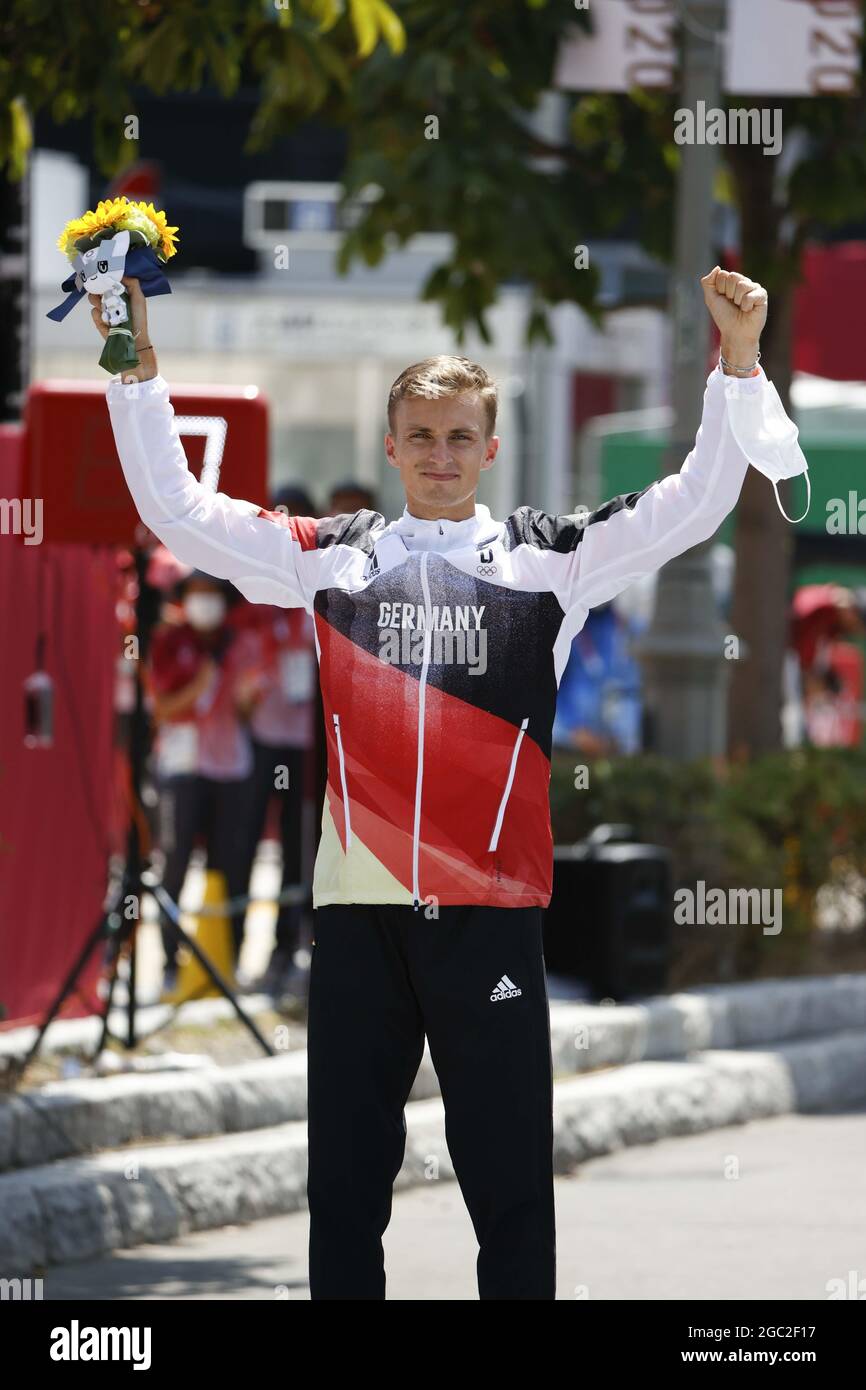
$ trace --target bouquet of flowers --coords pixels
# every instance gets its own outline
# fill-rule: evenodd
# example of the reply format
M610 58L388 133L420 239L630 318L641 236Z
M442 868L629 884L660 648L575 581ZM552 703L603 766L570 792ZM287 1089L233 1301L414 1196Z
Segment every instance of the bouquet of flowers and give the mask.
M97 209L67 223L57 244L71 262L73 273L61 284L68 298L46 315L52 320L60 322L85 294L101 295L102 321L110 327L98 364L114 375L139 363L131 325L129 298L122 284L123 275L138 279L145 297L171 292L162 268L167 260L176 253L175 238L178 228L168 226L165 213L144 202L134 203L124 196L98 203Z

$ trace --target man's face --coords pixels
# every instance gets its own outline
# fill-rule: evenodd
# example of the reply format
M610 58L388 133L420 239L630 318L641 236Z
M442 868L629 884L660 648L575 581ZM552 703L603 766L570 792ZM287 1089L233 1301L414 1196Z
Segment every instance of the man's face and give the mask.
M486 411L478 392L429 400L422 397L408 397L398 402L394 411L394 433L385 435L385 448L389 463L399 469L410 513L424 519L464 519L474 514L475 498L481 471L491 467L499 447L498 436L486 437Z

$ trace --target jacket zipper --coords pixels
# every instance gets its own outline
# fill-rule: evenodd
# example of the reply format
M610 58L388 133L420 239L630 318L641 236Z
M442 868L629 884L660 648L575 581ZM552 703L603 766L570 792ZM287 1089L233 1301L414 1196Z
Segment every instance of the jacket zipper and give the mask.
M506 807L509 799L513 783L520 746L529 722L528 717L523 720L513 749L509 772L504 791L499 807L492 835L488 848L488 852L495 851L498 845Z
M428 551L423 551L421 558L421 579L425 608L425 633L424 650L419 689L418 742L414 822L413 833L413 888L414 910L418 910L420 905L419 860L421 804L423 777L424 729L426 698L426 686L430 661L432 638L431 628L432 618L432 611L427 573Z
M348 798L344 755L342 741L339 715L333 714L333 718L338 752L340 775L344 809L346 844L347 851L351 843L351 828L349 802Z

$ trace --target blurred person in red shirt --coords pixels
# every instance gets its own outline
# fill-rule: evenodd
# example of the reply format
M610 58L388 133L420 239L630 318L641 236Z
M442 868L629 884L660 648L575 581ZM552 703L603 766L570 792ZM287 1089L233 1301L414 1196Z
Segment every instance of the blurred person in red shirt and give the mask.
M252 633L228 620L229 603L235 592L230 584L195 570L181 580L177 591L182 607L182 622L163 622L153 633L149 662L149 681L156 732L153 758L159 794L159 843L164 856L162 885L176 903L180 896L196 834L205 835L208 868L224 873L229 897L245 895L247 887L246 829L253 767L252 748L245 721L254 700L260 647ZM162 929L166 966L165 989L173 989L177 970L177 942L163 911ZM243 915L231 917L236 967L243 934Z
M157 798L146 766L151 747L152 730L147 720L142 731L145 764L139 788L133 788L132 745L137 686L136 674L142 662L146 666L152 632L166 613L165 595L192 571L192 567L177 560L149 529L140 524L136 529L136 546L146 556L141 587L136 552L123 546L116 553L117 579L115 611L118 625L118 653L115 664L114 705L114 793L111 836L114 853L122 857L126 854L130 817L136 817L146 854L156 836L155 813Z
M862 738L863 657L853 642L866 634L866 594L833 583L803 585L795 594L791 607L791 646L796 656L798 682L794 683L794 697L800 700L799 740L816 747L860 746Z
M236 608L233 618L255 634L259 644L260 677L249 722L254 764L247 844L248 878L263 834L271 796L278 797L282 856L282 890L301 884L303 876L303 849L302 816L308 761L312 755L315 733L317 677L313 618L303 609L244 603ZM281 904L278 913L274 951L260 986L267 991L305 995L306 972L294 962L304 926L305 903ZM314 515L313 503L302 488L288 484L275 494L271 507L291 515Z

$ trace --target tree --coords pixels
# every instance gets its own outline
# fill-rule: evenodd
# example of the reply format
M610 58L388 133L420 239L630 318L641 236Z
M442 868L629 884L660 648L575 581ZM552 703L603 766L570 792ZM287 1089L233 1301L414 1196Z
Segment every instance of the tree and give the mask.
M233 0L91 0L89 4L58 7L49 0L9 0L0 15L0 159L16 177L26 154L28 134L21 112L47 110L56 122L91 116L95 162L109 175L135 160L135 142L128 139L124 121L135 111L135 90L145 89L154 94L197 89L212 82L224 96L232 95L244 74L259 84L262 97L251 136L251 147L276 133L278 120L299 121L323 107L350 84L354 73L382 41L395 54L405 45L405 29L388 0L272 0L272 4Z
M804 247L826 227L842 225L866 218L866 99L862 91L856 96L773 101L781 107L786 146L794 153L785 172L757 146L729 146L726 158L741 223L742 260L750 275L768 287L772 306L762 344L762 363L788 411L792 367L794 291L801 278ZM769 751L780 746L779 699L785 646L792 543L791 528L779 512L771 487L755 470L749 470L737 510L737 565L732 615L734 628L743 634L750 647L750 660L735 664L730 697L730 743L733 750Z

